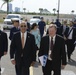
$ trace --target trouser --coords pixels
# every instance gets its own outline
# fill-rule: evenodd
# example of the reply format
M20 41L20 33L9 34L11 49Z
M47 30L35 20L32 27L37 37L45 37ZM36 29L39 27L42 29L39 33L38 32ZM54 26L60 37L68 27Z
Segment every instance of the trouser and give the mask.
M1 75L1 57L0 59L0 75Z
M75 45L73 40L68 39L67 42L67 55L69 60L71 58L71 54L72 54L75 48Z
M59 69L57 68L58 69L53 69L52 61L49 60L48 59L45 67L42 67L43 75L57 75L61 75L61 71L59 67ZM52 73L53 70L53 74Z
M24 63L23 59L22 57L20 64L16 64L16 71L17 75L29 75L29 67L26 67Z

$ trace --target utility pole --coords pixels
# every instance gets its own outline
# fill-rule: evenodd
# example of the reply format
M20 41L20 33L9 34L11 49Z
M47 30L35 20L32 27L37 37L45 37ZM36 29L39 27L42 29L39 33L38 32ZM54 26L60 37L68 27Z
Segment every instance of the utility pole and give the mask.
M58 11L57 18L58 19L59 19L59 15L60 9L60 0L58 0L58 8L57 13Z

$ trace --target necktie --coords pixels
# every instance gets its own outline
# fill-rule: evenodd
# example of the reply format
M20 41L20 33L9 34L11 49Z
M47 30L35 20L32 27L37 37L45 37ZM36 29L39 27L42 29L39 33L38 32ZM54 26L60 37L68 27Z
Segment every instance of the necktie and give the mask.
M53 36L51 39L51 46L50 50L53 50Z
M51 39L51 43L49 44L51 44L50 48L51 52L50 56L52 59L52 55L53 45L53 36Z
M21 38L22 44L22 48L24 48L24 33L22 33L22 40Z

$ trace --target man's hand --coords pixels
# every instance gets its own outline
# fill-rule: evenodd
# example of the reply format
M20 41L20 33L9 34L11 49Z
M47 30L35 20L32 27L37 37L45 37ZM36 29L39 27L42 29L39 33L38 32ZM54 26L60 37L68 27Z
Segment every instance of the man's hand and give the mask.
M61 68L64 69L66 65L62 65Z
M4 55L8 54L6 53L8 52L4 52Z
M15 65L16 64L15 60L11 60L12 64Z
M31 64L31 66L34 66L35 62L34 60Z
M67 39L64 35L64 40L68 40Z

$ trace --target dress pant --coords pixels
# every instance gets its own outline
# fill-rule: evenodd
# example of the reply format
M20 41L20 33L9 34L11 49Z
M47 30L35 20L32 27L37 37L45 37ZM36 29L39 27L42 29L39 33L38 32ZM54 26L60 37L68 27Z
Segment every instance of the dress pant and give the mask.
M68 39L67 42L67 51L68 59L72 58L71 57L71 53L72 54L75 48L75 45L73 40L72 39Z
M1 75L1 57L0 59L0 75Z
M52 61L49 60L48 59L45 67L42 67L43 75L52 75L52 71L53 71L53 75L61 75L61 70L59 69L53 69Z
M17 70L17 65L15 65L15 67L16 75L18 75Z
M16 67L16 74L19 75L29 75L29 67L26 67L23 60L23 58L22 56L20 64L17 64Z

